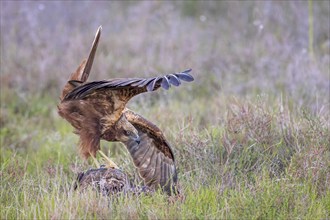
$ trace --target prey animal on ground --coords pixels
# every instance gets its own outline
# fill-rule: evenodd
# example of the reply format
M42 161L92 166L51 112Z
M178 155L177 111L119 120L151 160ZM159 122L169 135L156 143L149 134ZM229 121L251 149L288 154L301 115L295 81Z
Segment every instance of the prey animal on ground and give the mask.
M123 143L127 148L140 175L144 180L146 185L156 189L160 187L168 194L175 192L175 187L177 180L177 174L173 152L169 144L161 130L155 125L140 115L125 107L128 101L133 97L141 93L154 91L162 87L167 90L172 86L179 86L183 80L189 82L195 80L190 74L191 69L176 73L150 78L119 78L99 81L87 82L92 66L96 50L99 42L101 31L101 27L98 28L88 59L83 61L75 72L70 77L63 89L58 106L58 111L59 115L68 121L75 129L75 133L80 136L79 145L81 154L85 159L91 156L95 159L96 152L100 150L100 139L113 142L119 141ZM118 167L108 159L111 167ZM99 152L106 157L101 151Z

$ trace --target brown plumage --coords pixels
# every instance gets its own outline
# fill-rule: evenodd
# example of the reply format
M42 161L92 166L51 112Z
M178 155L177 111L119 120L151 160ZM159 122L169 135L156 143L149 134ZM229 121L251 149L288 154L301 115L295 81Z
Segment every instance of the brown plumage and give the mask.
M160 185L168 194L172 191L177 179L174 156L170 146L159 128L141 116L126 108L126 103L134 96L144 92L154 91L161 87L165 89L169 89L171 85L178 86L184 81L193 81L193 77L189 73L191 69L182 72L151 78L122 78L90 82L86 82L89 75L99 40L101 28L99 28L95 37L91 51L87 61L83 61L76 71L71 76L68 82L65 86L60 97L61 101L58 107L59 114L69 122L75 129L75 133L80 136L80 152L86 159L91 155L95 155L100 148L100 140L103 139L109 141L119 141L125 144L141 177L144 179L147 185L156 188Z
M134 194L138 195L142 193L146 194L150 194L155 190L147 186L136 186L130 182L126 174L122 171L118 169L108 169L104 167L101 167L96 169L90 169L84 172L79 173L76 181L73 186L75 190L83 191L89 188L93 189L105 196L111 196L123 193L125 194L127 193Z
M82 191L87 189L89 186L98 191L103 195L113 195L122 192L127 192L130 190L130 186L129 181L127 177L124 173L117 169L109 169L102 167L95 169L90 169L85 172L79 173L76 181L74 185L74 189L76 190L78 189Z

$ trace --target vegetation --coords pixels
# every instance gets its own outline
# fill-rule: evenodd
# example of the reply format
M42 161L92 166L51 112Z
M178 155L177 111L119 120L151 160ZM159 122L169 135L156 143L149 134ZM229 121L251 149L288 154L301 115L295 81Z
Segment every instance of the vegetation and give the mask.
M0 175L1 179L0 200L1 219L96 219L100 218L117 219L141 218L146 219L242 219L279 218L330 219L330 140L329 81L330 50L329 21L330 7L327 1L205 2L192 1L176 2L78 2L1 2L1 97L0 134L1 140ZM138 196L122 195L116 198L105 198L93 192L79 193L71 190L78 172L91 168L91 162L83 161L77 153L77 136L73 134L71 126L57 115L58 97L66 79L87 54L96 29L103 24L103 32L91 76L92 80L117 77L153 75L192 68L195 82L165 91L141 95L132 100L129 107L157 124L164 132L174 151L178 168L181 196L169 198L158 191L152 196L142 195ZM121 144L102 142L102 148L135 181L140 181L126 150ZM313 23L313 39L310 40L310 19ZM310 16L311 7L314 13Z

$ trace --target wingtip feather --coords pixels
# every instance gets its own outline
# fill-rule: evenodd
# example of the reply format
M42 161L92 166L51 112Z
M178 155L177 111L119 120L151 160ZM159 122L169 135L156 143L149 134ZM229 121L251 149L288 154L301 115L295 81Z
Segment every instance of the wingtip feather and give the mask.
M161 84L162 88L165 88L163 89L168 90L170 88L170 84L168 79L167 76L163 76Z
M181 80L188 82L194 81L194 77L193 76L189 74L192 70L193 69L188 69L179 73L173 74L175 75Z
M181 83L177 76L173 74L169 74L168 76L169 80L170 83L175 86L179 86Z

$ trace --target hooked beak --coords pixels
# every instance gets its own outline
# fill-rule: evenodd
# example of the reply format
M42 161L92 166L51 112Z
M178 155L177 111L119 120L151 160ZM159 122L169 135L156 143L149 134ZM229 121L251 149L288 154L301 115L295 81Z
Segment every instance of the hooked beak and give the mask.
M139 136L135 139L135 142L138 144L140 144L141 140Z

